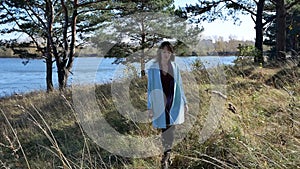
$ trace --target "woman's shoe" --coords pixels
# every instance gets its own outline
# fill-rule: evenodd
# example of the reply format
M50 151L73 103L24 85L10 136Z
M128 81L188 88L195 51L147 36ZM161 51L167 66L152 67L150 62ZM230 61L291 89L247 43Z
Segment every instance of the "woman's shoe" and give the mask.
M161 163L161 168L164 169L168 169L172 163L171 158L170 160L171 152L165 152L162 158Z

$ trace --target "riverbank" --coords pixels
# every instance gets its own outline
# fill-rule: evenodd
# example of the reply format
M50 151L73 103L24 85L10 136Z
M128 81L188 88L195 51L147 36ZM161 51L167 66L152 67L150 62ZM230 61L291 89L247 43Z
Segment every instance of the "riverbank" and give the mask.
M179 57L192 57L190 56L197 57L204 57L211 56L220 57L224 57L237 56L237 53L235 52L227 52L227 54L219 53L212 53L209 55L194 55L178 56ZM82 58L92 57L99 58L105 58L102 56L97 55L99 54L87 54L85 55L76 55L75 58L81 57ZM0 58L12 58L27 59L25 58L21 58L18 56L0 56ZM27 58L30 59L46 59L42 57L37 57L39 58ZM226 53L225 51L224 53Z
M211 90L210 79L205 72L194 72L198 86L187 86L199 90L200 103L196 122L185 138L174 147L173 161L172 168L297 168L300 163L300 125L300 82L300 69L291 65L285 65L280 68L269 67L261 68L248 63L241 63L240 65L225 68L227 83L227 98L224 105L224 111L219 124L213 134L203 143L198 140L202 137L200 133L206 119L212 98L214 94ZM1 122L0 135L0 166L12 168L54 168L62 167L69 168L159 168L160 162L160 155L144 158L129 158L112 154L95 143L80 126L77 120L78 116L74 111L74 96L71 89L62 94L57 91L52 93L36 92L20 96L0 99L0 118ZM146 137L158 133L148 124L138 124L120 115L113 100L111 84L95 86L95 94L99 108L99 113L101 112L109 124L120 133L127 135ZM132 103L135 108L142 111L146 109L146 98L147 84L146 79L135 79L129 84L130 94L130 99L124 99L122 104ZM88 86L79 88L84 92L92 92ZM187 90L187 98L193 98L195 94ZM190 111L196 110L195 105L190 105Z

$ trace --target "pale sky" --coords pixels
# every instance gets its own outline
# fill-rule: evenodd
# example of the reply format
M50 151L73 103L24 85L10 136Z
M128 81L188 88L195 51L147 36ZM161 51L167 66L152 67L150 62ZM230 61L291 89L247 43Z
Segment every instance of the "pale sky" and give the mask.
M254 23L251 18L250 15L241 15L240 18L242 22L239 26L233 24L233 21L227 21L215 20L214 22L210 23L205 22L201 24L204 27L203 36L201 37L215 40L217 38L216 37L220 36L224 38L224 40L228 40L230 36L236 38L234 39L243 40L250 40L254 41L255 39L255 34ZM197 0L174 0L174 2L177 9L178 6L185 7L187 3L188 4L194 4L199 1ZM9 38L9 36L20 36L20 34L14 35L16 34L11 34L9 35L0 35L0 38L4 38L5 39Z
M215 20L215 21L211 23L205 22L201 24L204 28L203 35L204 38L215 39L215 37L221 36L225 39L223 40L228 40L230 35L236 39L241 40L250 40L254 41L255 39L255 34L254 23L252 20L250 15L241 15L240 18L242 22L239 26L233 24L233 21L227 21ZM194 4L199 1L197 0L174 0L176 8L179 6L184 7L188 4Z

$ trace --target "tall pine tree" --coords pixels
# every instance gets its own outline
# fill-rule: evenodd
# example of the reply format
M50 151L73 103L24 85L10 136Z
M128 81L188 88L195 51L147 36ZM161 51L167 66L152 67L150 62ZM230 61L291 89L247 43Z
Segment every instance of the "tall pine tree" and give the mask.
M187 23L183 20L175 16L174 13L175 9L172 0L164 1L166 0L150 0L148 1L131 1L126 3L121 1L115 3L119 3L120 10L115 11L116 17L114 21L108 24L109 30L105 29L100 30L98 36L94 37L93 42L98 43L99 46L103 46L98 42L103 42L107 34L111 34L109 42L105 43L117 43L108 53L111 57L117 57L117 62L123 61L123 57L126 57L126 62L140 62L141 68L141 76L145 76L145 62L156 54L153 49L157 44L165 38L170 39L175 39L187 42L192 42L187 46L189 46L198 41L192 39L197 39L198 34L203 30L197 27L187 29Z
M264 63L263 54L263 40L264 30L267 24L271 22L275 17L274 15L270 15L264 11L269 8L269 6L273 4L268 0L242 0L238 1L228 0L216 0L212 1L208 0L199 0L199 3L195 5L190 5L186 6L186 13L193 13L193 15L200 16L199 22L201 21L208 20L210 23L217 19L228 20L228 16L232 18L235 24L240 24L239 19L237 14L250 14L252 19L255 24L256 37L255 40L255 47L258 52L255 56L254 61L256 63ZM182 16L188 16L186 14Z

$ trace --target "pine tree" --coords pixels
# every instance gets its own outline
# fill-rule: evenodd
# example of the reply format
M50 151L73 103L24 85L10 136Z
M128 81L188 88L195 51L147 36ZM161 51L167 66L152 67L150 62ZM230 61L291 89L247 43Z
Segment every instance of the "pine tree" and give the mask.
M299 27L300 19L300 12L299 7L295 6L288 14L287 12L286 21L286 27L285 31L286 37L285 39L286 49L285 53L290 53L292 57L296 57L299 55L300 31ZM276 36L277 22L275 19L269 26L266 30L266 39L264 40L264 44L270 46L269 54L271 59L275 60L277 59L276 54L277 56L276 47Z
M235 1L231 0L216 0L212 1L204 0L199 0L199 3L195 5L190 5L185 7L186 9L186 13L193 13L192 17L193 16L200 16L197 22L206 21L212 22L217 19L225 20L229 20L231 16L231 18L234 22L234 24L240 24L240 21L238 17L237 18L238 14L246 14L244 15L250 14L255 24L256 37L255 40L255 47L259 53L254 56L254 63L264 63L263 56L263 31L268 23L272 21L275 17L274 15L270 15L265 13L265 9L269 7L271 3L267 0L250 0L252 1L246 0ZM188 16L186 14L182 16Z
M7 34L15 32L22 33L31 40L20 45L16 38L12 39L7 46L13 49L16 54L23 58L32 58L41 57L46 60L46 65L47 73L46 77L47 91L53 90L52 73L52 66L54 62L56 63L59 87L62 91L66 87L68 76L72 68L75 54L75 48L81 44L78 43L78 36L81 40L84 38L84 34L97 28L106 18L101 9L106 9L108 3L104 1L100 3L99 1L81 1L75 0L71 2L63 0L59 1L47 0L7 0L3 1L0 1L0 24L3 25L2 34ZM25 48L24 48L33 44L38 52L32 53Z
M107 56L117 57L116 63L124 62L123 57L126 57L125 62L140 62L141 68L141 75L145 76L145 62L155 56L157 51L153 50L155 46L164 39L175 39L187 42L192 42L187 46L190 46L194 43L197 36L203 29L195 28L187 29L187 23L183 20L175 16L174 13L175 9L172 0L165 1L163 0L158 1L154 0L148 1L123 3L119 2L121 10L116 11L116 17L114 21L110 23L107 27L110 31L104 29L100 30L98 36L94 38L93 42L98 43L98 46L104 46L99 44L99 42L103 42L106 38L107 34L112 33L110 40L105 43L117 44L108 52Z

